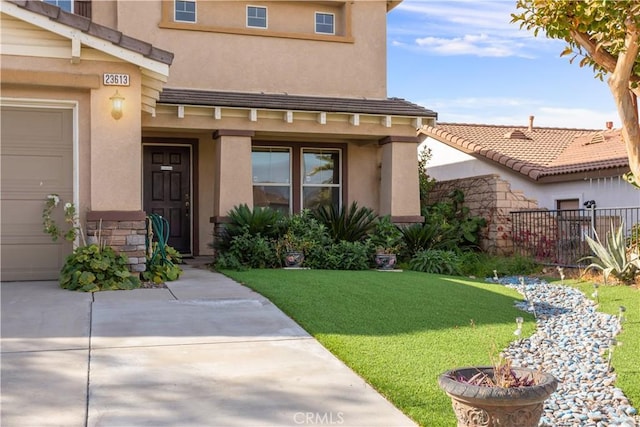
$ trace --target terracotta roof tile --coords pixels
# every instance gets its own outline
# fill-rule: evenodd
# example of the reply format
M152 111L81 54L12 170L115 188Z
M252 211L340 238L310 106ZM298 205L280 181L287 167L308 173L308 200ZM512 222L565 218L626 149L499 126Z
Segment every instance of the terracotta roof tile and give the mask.
M129 37L114 29L100 25L85 17L67 12L57 7L39 0L7 0L20 7L40 15L45 16L54 21L89 34L117 45L125 49L137 52L150 59L169 65L173 62L173 53L156 48L141 40Z
M545 177L617 168L628 168L628 160L625 147L619 130L608 130L553 128L536 127L531 130L525 127L473 124L439 123L436 127L426 126L421 129L421 133L451 146L459 148L504 165L534 180L539 180ZM493 154L498 152L501 156Z
M418 105L399 98L377 99L325 97L307 96L282 94L250 93L176 89L166 88L160 95L159 103L244 108L258 108L284 110L317 111L347 113L393 115L419 117L437 117L437 113Z

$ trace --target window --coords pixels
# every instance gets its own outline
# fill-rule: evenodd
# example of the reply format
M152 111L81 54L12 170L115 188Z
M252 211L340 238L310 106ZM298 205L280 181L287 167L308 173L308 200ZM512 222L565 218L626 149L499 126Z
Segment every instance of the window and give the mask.
M252 173L254 206L269 207L276 209L288 214L303 209L314 209L324 205L341 206L342 198L342 150L338 148L304 148L293 144L288 147L254 146L252 150Z
M196 1L175 0L175 15L174 17L175 21L188 22L196 22Z
M329 205L340 206L341 193L340 182L340 167L339 150L334 150L304 149L302 159L303 166L302 197L302 208L314 209L324 205Z
M335 34L334 23L334 14L326 13L316 12L315 17L315 32L323 34Z
M73 12L73 0L44 0L46 4L47 3L56 6L60 7L63 10L69 12Z
M291 198L291 153L289 148L267 147L254 147L252 151L252 169L253 191L254 206L269 207L288 214L292 211Z
M267 7L247 6L247 27L263 28L267 28Z

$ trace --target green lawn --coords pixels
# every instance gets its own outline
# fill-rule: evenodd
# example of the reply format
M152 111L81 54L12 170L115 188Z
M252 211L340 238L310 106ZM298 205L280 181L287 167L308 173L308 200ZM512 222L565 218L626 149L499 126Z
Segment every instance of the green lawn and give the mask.
M224 271L224 273L267 297L409 416L423 426L447 426L456 425L449 399L437 386L437 375L453 367L488 364L492 353L505 347L514 337L515 317L525 317L523 336L531 335L536 328L533 317L514 308L514 301L521 299L516 292L502 286L463 278L449 277L406 271L401 273L366 271L272 270Z
M616 386L622 389L634 407L640 408L640 290L627 286L600 286L598 290L599 302L599 310L606 313L618 315L620 306L624 306L627 310L624 314L627 320L623 322L623 331L615 338L622 344L615 349L613 356L613 365L618 376ZM571 281L567 283L579 289L591 299L594 289L592 283Z

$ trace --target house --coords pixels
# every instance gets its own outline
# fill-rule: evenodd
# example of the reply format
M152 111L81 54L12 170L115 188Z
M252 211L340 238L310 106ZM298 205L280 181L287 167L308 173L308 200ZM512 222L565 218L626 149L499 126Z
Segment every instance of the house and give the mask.
M436 113L406 100L386 97L386 15L399 1L165 1L47 1L1 0L2 205L2 280L54 279L71 247L60 242L53 243L42 231L42 206L50 193L77 205L81 223L89 233L101 228L104 240L128 256L132 271L144 270L145 216L150 213L160 214L170 222L169 243L186 255L209 255L213 231L224 224L229 210L243 202L251 206L271 206L289 213L326 203L340 206L355 201L401 223L419 222L418 175L416 168L417 128L435 123Z
M485 249L500 252L510 252L514 239L518 239L516 226L511 224L511 212L523 210L576 210L588 206L611 209L640 207L640 191L623 180L622 175L629 171L628 157L619 129L571 129L535 127L531 116L528 126L511 126L472 124L440 123L435 126L425 126L418 132L425 138L424 145L432 150L432 159L427 165L427 173L438 181L434 197L439 197L453 188L464 189L469 205L475 213L489 220L483 243ZM552 237L546 237L555 242L567 233L571 239L583 239L584 232L590 228L590 224L576 218L570 225L577 230L564 233L558 221L554 222ZM639 221L636 210L635 216L627 221L629 227Z

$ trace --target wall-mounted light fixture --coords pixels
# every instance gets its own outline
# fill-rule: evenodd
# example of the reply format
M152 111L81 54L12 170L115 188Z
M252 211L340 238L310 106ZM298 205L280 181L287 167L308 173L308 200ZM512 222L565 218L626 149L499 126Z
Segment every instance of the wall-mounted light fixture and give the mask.
M117 89L116 92L113 96L109 98L111 102L112 106L111 114L114 119L118 120L122 117L123 113L123 105L125 98L118 93Z

